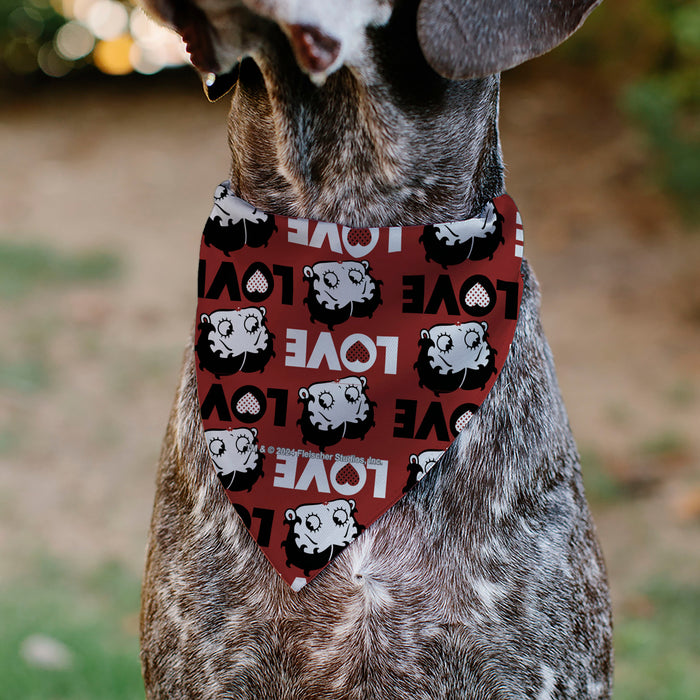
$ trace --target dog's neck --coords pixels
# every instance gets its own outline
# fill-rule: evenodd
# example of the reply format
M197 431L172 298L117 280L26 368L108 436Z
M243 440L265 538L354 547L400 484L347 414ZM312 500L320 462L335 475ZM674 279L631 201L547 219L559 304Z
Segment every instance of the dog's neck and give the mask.
M499 77L462 82L443 80L426 65L415 41L406 41L406 26L396 26L400 19L370 33L371 56L362 67L342 68L317 87L300 71L286 42L280 42L261 59L244 61L233 97L229 123L229 141L232 154L231 185L236 194L261 209L283 215L331 221L352 226L405 225L461 220L474 216L488 200L504 192L503 171L497 125Z

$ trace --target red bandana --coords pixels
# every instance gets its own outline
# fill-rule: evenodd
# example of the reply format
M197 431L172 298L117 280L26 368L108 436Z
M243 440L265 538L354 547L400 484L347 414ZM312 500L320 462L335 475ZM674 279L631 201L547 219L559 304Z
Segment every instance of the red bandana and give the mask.
M485 399L506 359L514 332L521 298L522 222L513 202L506 194L488 203L480 217L462 222L423 226L359 228L265 214L233 195L227 182L216 189L214 206L203 232L198 281L198 328L196 342L198 391L206 442L214 467L229 498L260 547L287 583L297 591L431 469Z

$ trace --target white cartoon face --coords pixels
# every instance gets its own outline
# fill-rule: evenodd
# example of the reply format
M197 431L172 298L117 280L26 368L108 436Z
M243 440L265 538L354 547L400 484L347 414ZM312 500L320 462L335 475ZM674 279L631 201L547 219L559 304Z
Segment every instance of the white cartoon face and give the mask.
M257 428L240 428L228 430L205 430L205 440L217 473L221 476L229 475L235 472L245 472L253 470L258 466L257 451L255 446L257 435Z
M268 215L235 196L223 185L219 185L215 190L214 201L214 206L210 217L218 216L221 219L222 225L229 225L236 224L242 220L256 224L267 220Z
M453 373L471 369L478 369L486 366L491 358L492 351L486 339L487 324L483 322L467 322L469 323L436 325L428 330L421 331L421 338L430 338L432 345L427 351L427 356L432 368L440 373Z
M445 450L425 450L417 455L411 455L410 460L411 464L415 465L416 469L416 480L419 481L432 469L439 460L443 454Z
M314 295L317 302L328 309L337 309L353 303L361 303L372 299L377 293L377 283L368 272L369 265L367 261L345 261L343 262L320 262L313 265L304 267L304 277L313 281L310 293Z
M436 225L436 238L441 241L443 245L452 246L470 241L487 238L495 233L498 224L496 210L490 201L485 208L483 217L466 220L461 222L442 224Z
M349 376L337 381L321 382L299 390L299 396L304 402L312 425L319 430L324 431L336 429L346 424L360 423L367 420L371 408L365 392L366 381L364 377Z
M285 519L290 525L296 547L300 551L308 554L321 552L331 547L342 548L353 540L359 533L359 528L353 514L355 506L354 500L339 499L326 503L302 505L295 509L288 509L285 513Z
M208 341L211 351L222 358L227 358L241 355L247 353L254 354L262 352L268 348L270 337L264 321L266 310L262 307L251 307L239 310L217 310L208 315L202 313L201 322L210 324L213 329L209 332Z

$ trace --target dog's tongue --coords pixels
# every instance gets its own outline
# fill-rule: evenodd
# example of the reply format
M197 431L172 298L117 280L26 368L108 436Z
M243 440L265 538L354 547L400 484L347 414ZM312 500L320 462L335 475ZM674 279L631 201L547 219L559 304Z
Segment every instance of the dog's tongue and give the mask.
M341 46L338 41L324 34L316 27L309 25L290 25L289 30L291 43L298 61L302 67L311 73L323 73L332 65L339 55Z

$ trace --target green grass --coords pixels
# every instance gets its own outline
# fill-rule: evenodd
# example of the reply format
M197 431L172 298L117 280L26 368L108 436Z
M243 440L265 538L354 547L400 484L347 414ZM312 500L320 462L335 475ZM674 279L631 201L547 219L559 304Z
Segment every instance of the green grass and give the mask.
M688 441L684 436L675 430L669 429L650 436L640 446L641 453L658 460L673 458L686 453L688 449Z
M30 393L47 388L50 382L49 371L44 358L26 357L17 361L7 361L0 355L0 389L6 389L22 393Z
M26 295L36 289L60 285L108 280L116 277L120 271L120 260L111 253L99 251L75 255L65 254L37 242L21 243L0 240L0 299L15 299Z
M50 386L52 370L47 351L56 333L61 330L61 321L55 314L63 309L55 298L41 309L21 306L22 300L36 292L51 293L70 285L86 285L108 281L117 277L121 270L120 260L109 252L94 252L79 254L62 253L32 241L17 243L0 239L0 302L12 301L16 306L12 309L15 319L5 333L7 351L0 354L0 390L18 393L31 393L44 390ZM0 450L4 449L7 439L0 435Z
M697 392L693 384L684 379L676 382L667 389L666 398L672 406L680 408L686 408L693 405L697 398Z
M580 451L581 467L587 497L592 504L611 504L628 497L629 495L626 485L612 474L596 451L582 448Z
M45 561L20 583L5 585L0 590L0 700L142 700L144 696L139 663L136 623L139 601L139 581L116 565L104 566L81 580L53 563ZM72 664L65 670L46 669L30 666L23 658L20 650L24 639L37 634L48 636L66 646L72 655Z
M616 687L614 695L615 700L697 700L700 694L700 588L679 585L665 580L652 583L643 590L643 613L636 615L621 615L616 621L615 643L616 655Z

